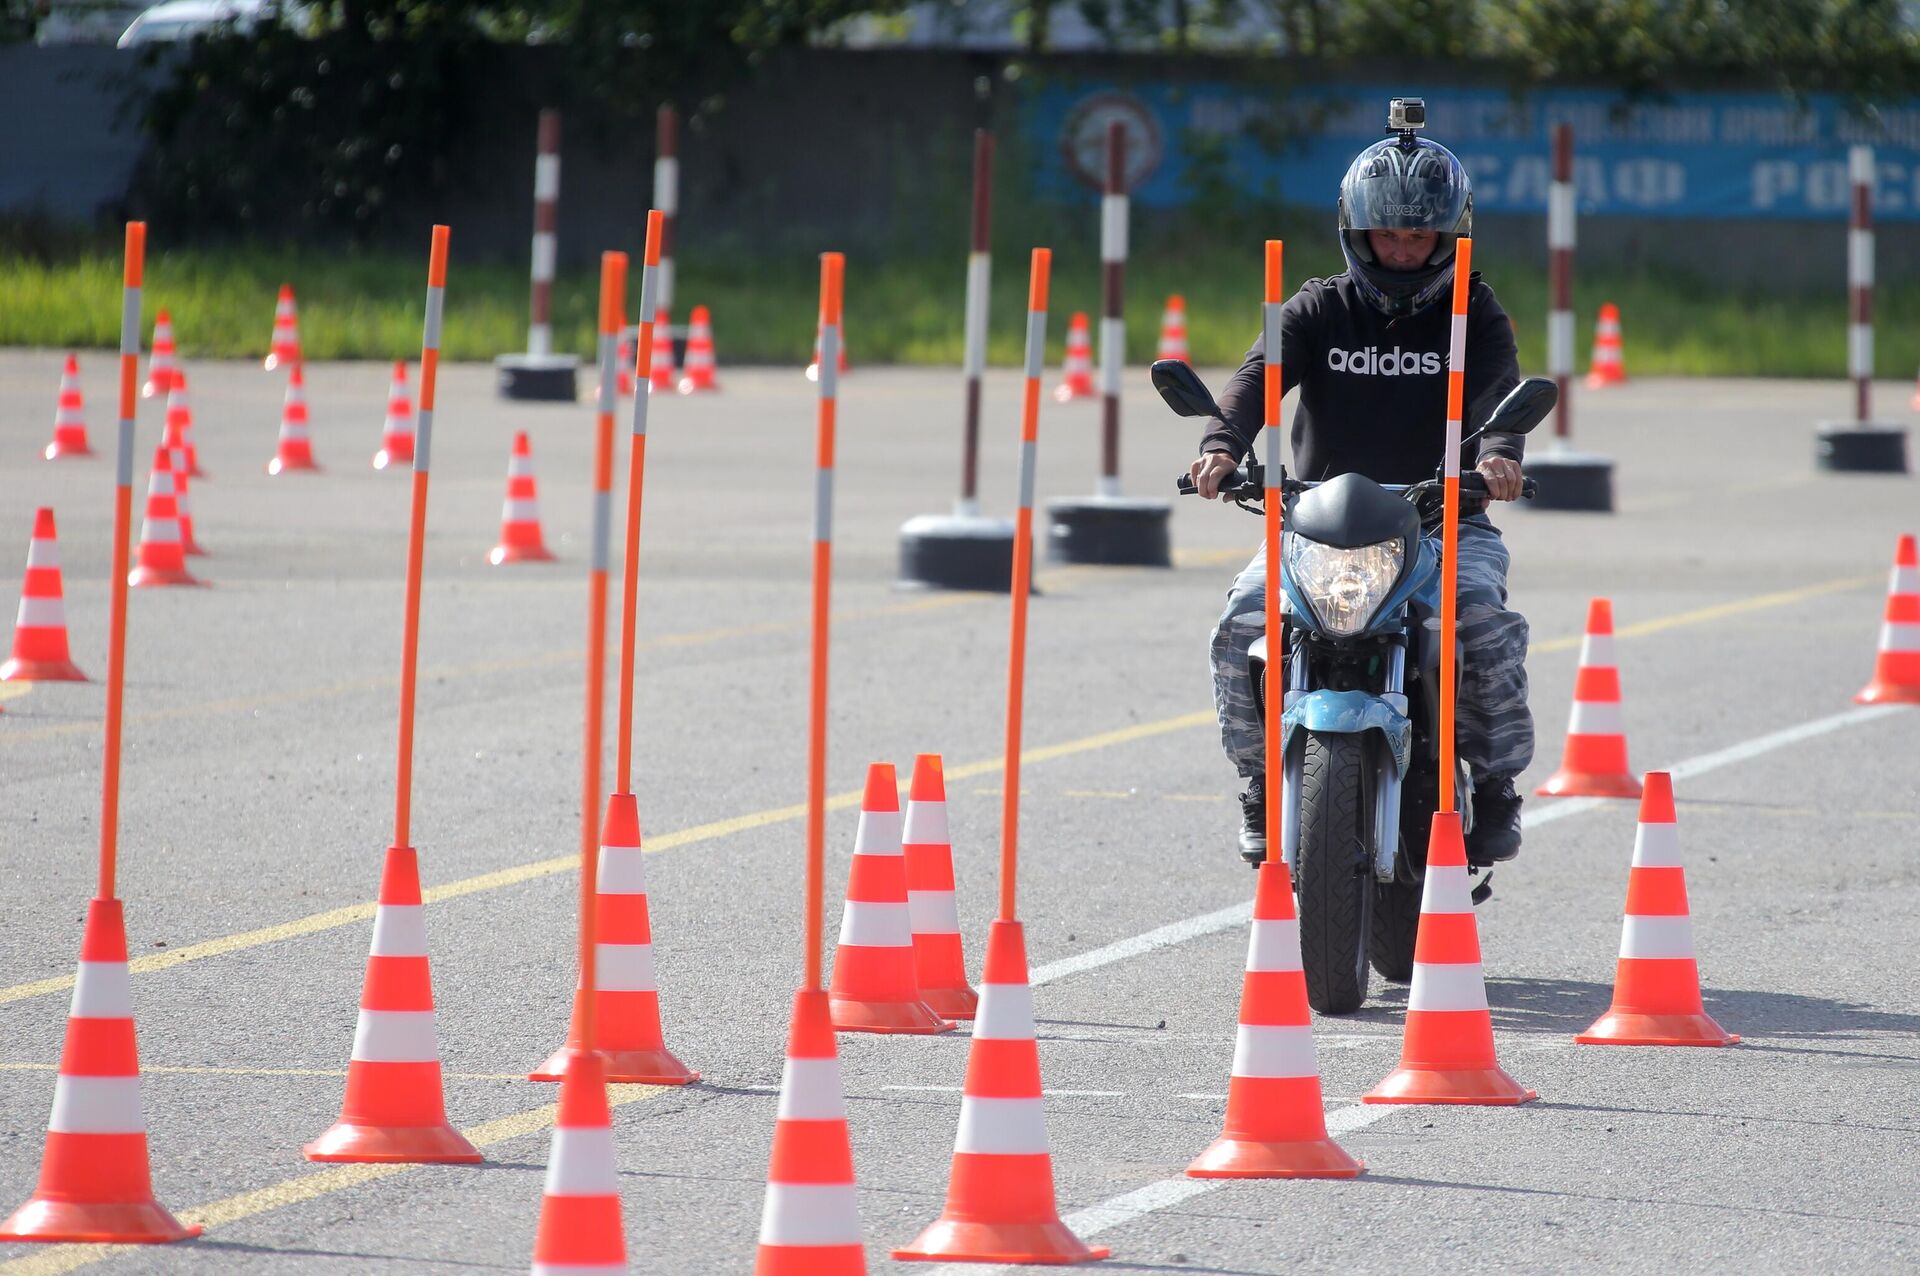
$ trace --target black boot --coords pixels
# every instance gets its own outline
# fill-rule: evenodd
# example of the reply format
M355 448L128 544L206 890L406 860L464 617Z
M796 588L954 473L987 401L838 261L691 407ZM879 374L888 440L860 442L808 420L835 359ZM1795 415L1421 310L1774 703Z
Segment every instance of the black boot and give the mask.
M1239 842L1242 856L1248 863L1256 866L1267 858L1266 807L1263 778L1256 776L1248 779L1248 787L1240 796L1243 813Z
M1473 825L1465 840L1469 864L1481 866L1510 861L1519 853L1522 837L1521 815L1522 799L1516 791L1511 776L1486 778L1476 784L1473 795Z

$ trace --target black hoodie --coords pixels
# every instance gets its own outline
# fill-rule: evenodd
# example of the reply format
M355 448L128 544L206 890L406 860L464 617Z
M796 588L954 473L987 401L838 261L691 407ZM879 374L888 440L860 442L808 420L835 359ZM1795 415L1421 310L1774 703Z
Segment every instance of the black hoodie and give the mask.
M1447 305L1433 305L1414 315L1390 319L1365 301L1346 274L1308 281L1281 309L1281 353L1284 391L1300 387L1291 433L1292 477L1316 481L1355 471L1381 483L1407 484L1433 477L1444 449L1451 311ZM1474 432L1520 379L1513 326L1491 290L1476 271L1469 286L1464 435ZM1253 448L1263 424L1263 353L1259 341L1218 399L1225 419L1212 419L1200 450L1228 452L1239 459ZM1523 457L1524 437L1498 433L1464 444L1461 468L1470 469L1484 456Z

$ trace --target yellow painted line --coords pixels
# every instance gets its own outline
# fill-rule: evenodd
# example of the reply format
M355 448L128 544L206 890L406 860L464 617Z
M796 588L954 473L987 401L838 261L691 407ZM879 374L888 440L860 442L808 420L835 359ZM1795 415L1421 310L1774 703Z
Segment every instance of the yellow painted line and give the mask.
M187 962L232 953L371 920L375 906L370 902L346 906L285 922L137 958L129 964L133 973L151 973ZM1878 575L1841 578L1651 619L1616 630L1616 637L1636 637L1774 607L1879 581ZM1023 766L1214 723L1216 715L1209 709L1023 751ZM433 903L498 889L573 870L579 861L572 853L430 887L422 892L424 902ZM805 805L800 803L697 825L650 839L646 849L656 853L804 818ZM0 989L0 1005L70 990L75 977L64 975ZM1003 759L996 757L947 769L946 778L957 781L1003 771ZM1565 636L1534 645L1534 654L1570 649L1579 645L1580 636ZM860 801L860 791L847 791L828 798L828 810L850 809ZM942 595L905 605L901 610L917 610L950 597ZM1001 796L998 788L974 789L980 796Z
M30 682L10 682L0 682L0 701L11 700L25 696L30 693L34 684Z
M294 920L142 956L128 963L133 974L153 973L188 962L232 953L372 920L375 906L370 902L341 907ZM1105 732L1075 740L1023 751L1022 764L1029 765L1177 731L1215 720L1211 710ZM493 890L577 869L578 854L566 854L423 889L423 902L433 903ZM658 853L805 817L804 802L706 823L648 839L646 850ZM66 991L74 985L74 975L64 975L0 989L0 1004ZM947 769L947 778L956 780L1001 771L1003 761L997 757ZM827 804L830 811L855 808L863 793L855 790L832 795Z
M182 1223L197 1224L210 1232L233 1223L341 1191L426 1168L409 1164L344 1164L293 1177L282 1182L176 1212ZM0 1265L0 1276L58 1276L133 1251L153 1252L156 1247L125 1245L58 1245ZM463 1129L462 1134L479 1150L549 1129L553 1125L559 1108L556 1102ZM665 1092L669 1087L609 1085L609 1104L616 1107L643 1101ZM193 1241L179 1243L185 1253L192 1253Z
M1675 629L1703 624L1742 614L1784 606L1811 598L1850 590L1879 582L1884 578L1878 574L1837 578L1793 589L1758 595L1672 614L1615 628L1615 638L1636 638ZM1530 654L1541 654L1579 648L1583 635L1569 635L1531 645Z

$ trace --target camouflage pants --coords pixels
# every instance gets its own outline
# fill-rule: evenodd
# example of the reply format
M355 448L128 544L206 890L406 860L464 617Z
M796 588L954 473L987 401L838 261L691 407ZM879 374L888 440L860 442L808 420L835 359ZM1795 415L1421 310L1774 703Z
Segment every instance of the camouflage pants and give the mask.
M1525 662L1530 635L1527 619L1506 607L1509 555L1497 529L1483 515L1461 520L1458 547L1458 633L1464 652L1456 727L1457 748L1478 777L1510 776L1526 769L1535 747ZM1261 774L1264 766L1262 732L1247 668L1247 650L1265 630L1266 561L1263 544L1229 589L1226 607L1210 639L1215 703L1225 751L1243 778Z

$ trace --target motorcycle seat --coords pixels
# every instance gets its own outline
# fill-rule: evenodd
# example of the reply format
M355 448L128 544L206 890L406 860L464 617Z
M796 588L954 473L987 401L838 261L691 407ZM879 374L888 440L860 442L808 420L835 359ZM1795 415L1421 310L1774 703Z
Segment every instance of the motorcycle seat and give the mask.
M1396 539L1418 539L1421 529L1419 513L1411 502L1387 491L1366 476L1350 472L1327 481L1299 496L1292 507L1288 530L1311 540L1339 548L1353 548Z

